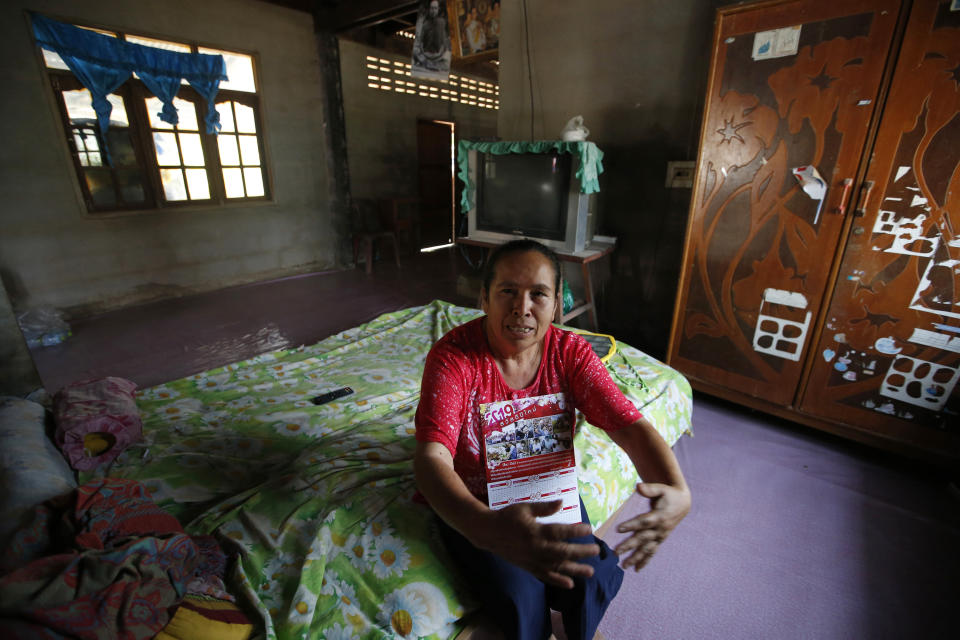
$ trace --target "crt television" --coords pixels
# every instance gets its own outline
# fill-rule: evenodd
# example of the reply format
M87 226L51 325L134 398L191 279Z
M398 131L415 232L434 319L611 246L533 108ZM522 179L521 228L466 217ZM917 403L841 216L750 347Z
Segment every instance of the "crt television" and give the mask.
M580 192L580 180L576 176L579 165L579 154L554 151L496 154L469 149L468 168L471 185L468 196L469 208L467 212L468 238L497 243L519 238L535 239L556 250L572 253L581 252L591 240L593 231L592 196Z

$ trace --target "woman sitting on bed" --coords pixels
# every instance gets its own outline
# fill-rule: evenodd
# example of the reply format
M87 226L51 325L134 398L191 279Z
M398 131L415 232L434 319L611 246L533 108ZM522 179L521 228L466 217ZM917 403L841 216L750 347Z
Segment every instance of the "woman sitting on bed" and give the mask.
M534 241L518 240L498 247L489 258L480 295L485 316L451 330L431 349L426 361L416 421L415 481L441 520L444 539L507 638L540 640L551 635L550 608L560 611L568 638L592 639L603 614L619 588L623 575L616 556L592 531L581 501L581 524L541 524L538 519L558 512L560 501L519 503L494 511L488 506L487 485L481 442L480 404L563 393L566 410L580 409L590 423L607 431L612 440L626 451L644 482L637 485L637 492L651 501L651 511L620 525L618 531L633 533L615 548L616 553L631 553L622 565L639 570L690 509L690 492L671 449L631 402L623 396L585 339L551 325L559 301L560 264L554 251Z

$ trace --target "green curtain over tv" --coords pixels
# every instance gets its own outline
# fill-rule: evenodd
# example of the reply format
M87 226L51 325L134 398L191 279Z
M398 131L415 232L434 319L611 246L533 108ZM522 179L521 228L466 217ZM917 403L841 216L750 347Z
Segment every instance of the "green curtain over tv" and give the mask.
M602 159L604 154L595 143L586 141L562 141L558 140L534 141L507 141L485 142L462 140L458 142L457 153L458 176L464 185L460 203L461 211L465 212L469 210L475 186L471 183L468 167L468 151L475 150L479 152L497 154L522 153L540 153L555 152L577 154L580 162L575 176L580 180L581 192L587 194L600 192L598 178L603 171Z

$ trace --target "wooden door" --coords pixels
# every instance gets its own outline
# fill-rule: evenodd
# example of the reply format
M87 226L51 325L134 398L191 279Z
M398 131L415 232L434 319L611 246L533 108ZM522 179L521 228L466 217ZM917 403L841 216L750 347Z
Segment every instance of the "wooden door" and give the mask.
M856 218L847 244L802 403L805 412L874 431L888 437L924 445L952 439L955 455L960 453L960 389L956 383L960 372L960 12L949 10L950 1L920 0L914 3L865 179L874 185L870 195L863 189L858 207L865 215Z
M442 245L452 242L454 237L453 204L453 123L420 120L417 125L420 228L421 248Z
M825 294L845 222L839 211L844 179L856 176L900 11L900 0L793 0L719 9L694 191L668 357L670 363L703 387L736 391L784 406L793 405L810 339ZM822 204L805 194L791 170L814 165L827 185Z

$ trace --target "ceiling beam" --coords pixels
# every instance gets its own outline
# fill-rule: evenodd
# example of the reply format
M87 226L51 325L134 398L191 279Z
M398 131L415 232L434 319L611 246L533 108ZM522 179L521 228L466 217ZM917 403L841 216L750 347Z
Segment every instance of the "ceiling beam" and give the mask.
M315 17L318 27L328 31L338 32L357 28L373 26L416 11L419 5L417 0L355 0L347 2L340 2L333 6L325 2L316 2Z

